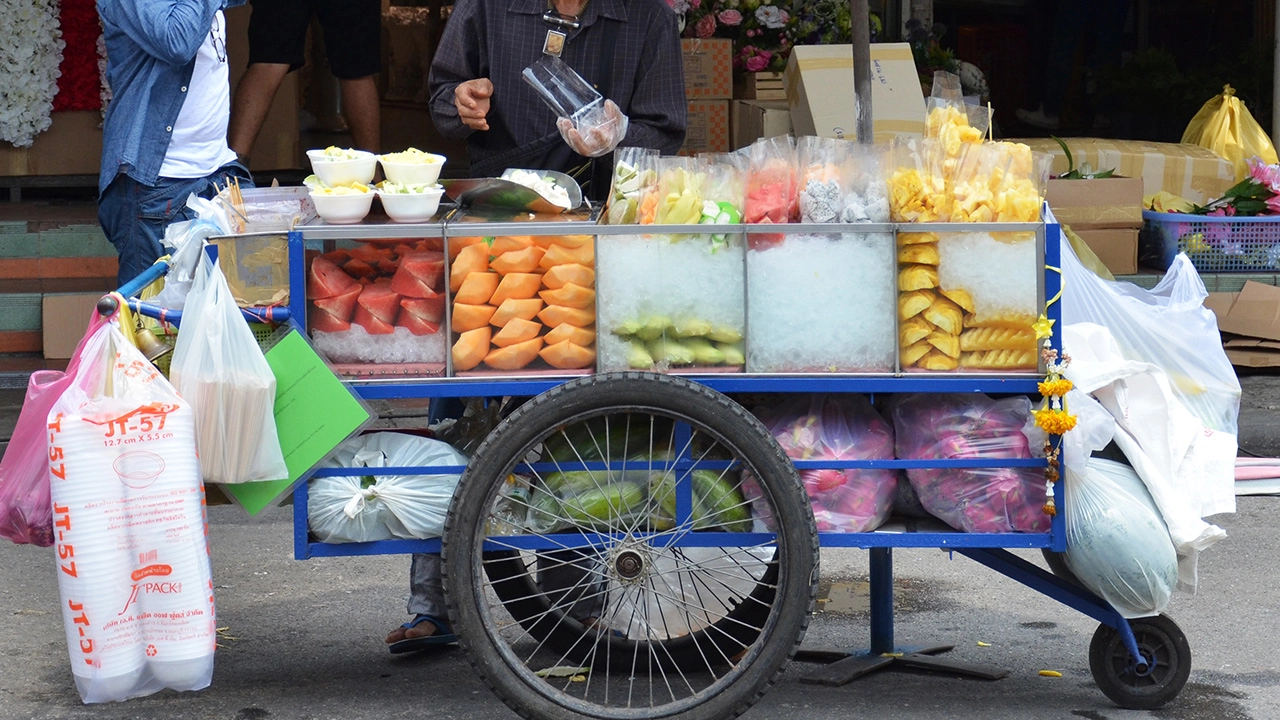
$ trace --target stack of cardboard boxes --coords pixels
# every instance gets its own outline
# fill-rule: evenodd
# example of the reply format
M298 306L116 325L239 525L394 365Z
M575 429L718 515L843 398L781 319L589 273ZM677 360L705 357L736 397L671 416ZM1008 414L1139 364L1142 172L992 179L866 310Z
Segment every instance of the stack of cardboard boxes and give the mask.
M729 133L729 104L733 88L732 57L732 41L727 39L687 39L681 39L684 68L684 79L688 108L688 125L685 143L680 152L683 156L704 152L726 152L730 150Z
M1089 247L1113 275L1129 275L1137 273L1138 236L1142 226L1143 181L1139 178L1112 177L1097 179L1049 180L1045 197L1059 223L1070 227Z
M1239 293L1219 292L1210 293L1204 303L1216 314L1226 353L1232 364L1237 367L1266 368L1280 367L1280 287L1247 280Z

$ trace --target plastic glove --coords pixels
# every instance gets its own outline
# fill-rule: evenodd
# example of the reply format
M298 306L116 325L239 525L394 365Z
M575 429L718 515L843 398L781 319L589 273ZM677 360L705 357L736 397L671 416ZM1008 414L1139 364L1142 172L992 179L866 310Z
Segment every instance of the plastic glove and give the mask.
M575 127L574 122L568 118L558 118L557 126L563 139L575 152L587 157L598 157L612 152L625 136L629 125L629 120L612 100L606 100L600 110L589 113L579 121L579 126Z

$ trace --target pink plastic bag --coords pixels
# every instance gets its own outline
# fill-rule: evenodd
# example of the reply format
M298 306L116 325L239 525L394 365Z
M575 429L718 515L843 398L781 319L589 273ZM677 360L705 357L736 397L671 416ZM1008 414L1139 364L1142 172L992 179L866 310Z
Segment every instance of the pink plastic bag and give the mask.
M86 342L104 322L95 310L91 316L87 330L73 354L66 371L38 371L32 374L19 418L0 464L0 537L8 538L17 544L31 544L46 548L54 544L50 492L47 418L49 411L73 380Z
M892 459L894 455L893 429L879 415L863 395L817 395L789 401L766 416L763 421L789 457L798 460L865 460ZM897 491L898 473L893 470L843 469L809 469L798 472L812 505L818 532L869 532L884 522L890 514ZM753 500L762 494L753 479L745 478L742 485L746 498ZM772 517L760 517L771 528Z
M905 459L1005 459L1034 457L1024 429L1030 424L1031 404L1025 396L994 400L982 395L908 395L893 406L892 413L898 458ZM909 468L906 475L925 509L957 530L972 532L1047 532L1051 519L1042 510L1046 499L1044 475L1039 468Z

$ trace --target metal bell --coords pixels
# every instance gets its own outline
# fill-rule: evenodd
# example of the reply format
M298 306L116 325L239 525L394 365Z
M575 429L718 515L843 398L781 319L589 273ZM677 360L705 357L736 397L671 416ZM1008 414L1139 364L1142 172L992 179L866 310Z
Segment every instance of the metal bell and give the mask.
M174 350L173 346L157 337L149 328L140 328L135 331L136 345L148 360L153 362L164 355Z

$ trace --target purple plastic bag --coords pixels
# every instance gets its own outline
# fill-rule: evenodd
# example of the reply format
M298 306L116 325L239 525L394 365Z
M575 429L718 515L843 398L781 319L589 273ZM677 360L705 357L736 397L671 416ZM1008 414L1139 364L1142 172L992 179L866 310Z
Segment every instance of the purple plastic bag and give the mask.
M38 371L32 374L19 418L0 464L0 537L8 538L17 544L30 544L42 547L52 546L54 542L50 493L50 459L48 447L48 415L51 408L74 379L85 342L103 325L104 321L95 310L91 316L88 327L70 360L66 371Z

